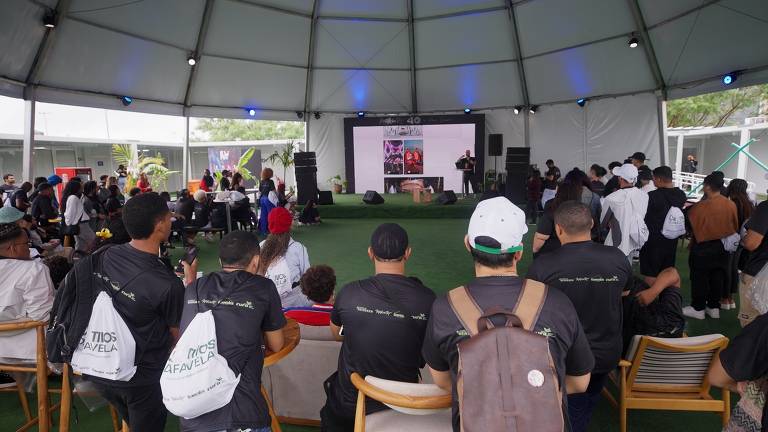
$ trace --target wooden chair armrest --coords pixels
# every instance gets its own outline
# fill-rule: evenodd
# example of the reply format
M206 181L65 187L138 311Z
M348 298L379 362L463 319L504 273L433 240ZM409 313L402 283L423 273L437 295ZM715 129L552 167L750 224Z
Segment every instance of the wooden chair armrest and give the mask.
M632 364L630 361L622 359L619 363L618 366L621 368L627 368L632 366Z
M438 409L447 408L452 406L452 396L449 392L444 395L434 396L409 396L390 392L377 387L369 383L361 376L357 373L351 374L351 380L354 386L362 393L380 402L400 407L418 409Z

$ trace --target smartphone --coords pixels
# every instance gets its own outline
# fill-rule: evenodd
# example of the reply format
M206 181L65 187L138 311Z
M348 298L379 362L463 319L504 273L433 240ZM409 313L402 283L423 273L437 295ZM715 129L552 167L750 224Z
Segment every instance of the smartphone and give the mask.
M182 262L186 262L186 263L191 265L193 261L197 258L198 254L198 250L196 246L192 246L187 248L185 253L181 260L179 260L178 264L175 269L176 273L184 273L184 268Z

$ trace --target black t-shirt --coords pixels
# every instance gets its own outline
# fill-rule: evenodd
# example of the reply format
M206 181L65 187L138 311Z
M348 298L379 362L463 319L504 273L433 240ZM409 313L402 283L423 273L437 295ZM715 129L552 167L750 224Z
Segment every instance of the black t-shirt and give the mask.
M337 375L330 380L329 404L337 415L353 419L356 405L357 391L350 381L351 372L357 372L363 376L370 375L385 379L407 382L419 382L419 368L424 366L421 350L430 309L436 295L417 279L393 274L379 274L370 278L345 285L336 298L330 321L337 326L343 326L344 339L339 357ZM384 410L385 406L371 399L366 399L366 413Z
M195 200L189 198L178 199L175 211L176 214L184 218L184 223L187 225L191 224L195 207Z
M667 239L661 233L667 213L672 206L682 209L686 201L686 196L683 191L676 187L674 188L659 188L648 193L648 204L645 221L649 231L649 239L654 238Z
M757 275L762 268L768 261L768 201L764 201L757 206L757 208L755 212L746 224L746 229L754 231L764 236L762 241L758 248L750 252L749 259L744 267L743 272L748 275L753 276Z
M265 400L260 392L264 353L263 332L274 331L284 328L286 321L282 312L280 299L273 282L266 278L243 271L229 272L215 272L197 280L186 288L181 323L182 334L197 313L212 309L216 327L218 353L226 359L229 366L240 379L231 402L223 407L192 419L180 419L181 431L211 431L268 427L271 423Z
M575 310L566 296L557 289L550 289L534 329L535 332L548 337L550 352L556 368L561 388L565 386L565 375L580 376L591 372L594 365L594 358ZM459 413L458 400L455 383L458 366L458 353L457 344L468 337L467 333L453 311L445 294L435 299L430 316L422 352L427 364L433 369L439 371L450 371L453 385L453 431L459 431ZM523 279L516 277L484 277L475 279L466 286L479 307L485 310L495 306L513 309L521 290ZM566 392L563 391L563 414L569 426Z
M26 192L22 189L19 189L15 191L11 197L10 202L12 207L17 208L17 200L20 200L25 203L28 203L28 197Z
M536 233L550 236L545 242L540 250L533 255L536 260L541 255L558 249L561 245L560 241L555 232L554 213L554 200L547 201L547 203L541 217L538 219L537 224Z
M271 178L266 180L261 180L259 184L259 191L261 196L268 196L269 192L272 191L276 190L274 182Z
M51 197L38 194L32 204L31 214L36 220L39 226L46 226L50 224L47 220L57 218L57 213L53 206Z
M589 241L565 244L555 251L541 256L534 261L528 271L527 278L539 281L562 291L571 301L577 313L595 358L594 373L605 373L615 368L620 358L622 350L622 293L632 273L629 262L619 249Z
M158 385L163 368L169 356L173 342L169 328L178 327L182 311L184 288L182 282L169 268L165 266L157 255L140 251L127 244L111 246L104 251L101 260L101 273L115 286L122 289L113 299L114 306L133 335L136 345L136 357L137 371L131 380L127 382L109 380L93 377L88 378L106 385L120 387Z
M114 213L118 211L122 206L122 205L120 201L117 197L109 197L106 201L104 207L105 212L108 214Z
M214 184L214 178L210 175L204 175L203 174L202 181L208 188L212 188Z
M682 310L683 299L679 288L673 287L665 288L652 303L646 306L640 305L636 298L637 294L649 288L648 284L634 275L630 280L627 288L629 292L623 299L624 320L623 329L623 351L625 352L631 342L633 335L645 335L659 337L682 337L686 322Z
M619 189L619 177L614 175L609 179L604 188L602 196L605 197L609 196L612 193Z
M741 333L731 340L728 346L720 353L720 361L727 374L736 381L751 381L768 376L768 314L763 314L742 329ZM763 429L768 423L768 404L763 408L762 421Z

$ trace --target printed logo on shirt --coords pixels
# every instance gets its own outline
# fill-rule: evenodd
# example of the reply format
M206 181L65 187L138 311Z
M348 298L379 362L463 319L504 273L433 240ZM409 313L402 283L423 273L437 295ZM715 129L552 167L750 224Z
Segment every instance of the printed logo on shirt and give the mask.
M555 333L548 327L544 327L543 329L536 332L535 333L548 338L556 336L555 335Z
M249 300L244 302L234 302L228 299L220 302L220 303L216 300L203 299L198 303L224 306L230 306L247 309L254 310L255 308L253 302ZM195 299L188 299L187 302L188 305L195 305L199 302Z
M107 276L94 271L94 276L104 281L113 291L118 292L125 297L135 302L136 298L135 293L128 291L124 290L120 291L120 286L118 282L113 281Z
M399 319L404 319L409 318L413 320L426 321L428 320L427 314L423 313L417 315L413 315L407 316L400 311L393 311L376 308L374 310L364 306L356 306L355 311L370 314L374 314L379 316L396 318Z
M614 283L620 280L619 276L614 275L606 277L601 276L581 277L568 278L570 277L564 277L558 278L558 281L562 283L584 282L603 283Z

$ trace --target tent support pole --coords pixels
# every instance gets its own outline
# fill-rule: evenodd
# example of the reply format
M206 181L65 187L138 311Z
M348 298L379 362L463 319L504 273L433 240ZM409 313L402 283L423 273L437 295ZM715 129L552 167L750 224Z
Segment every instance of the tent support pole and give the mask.
M210 21L210 18L214 3L214 0L206 0L205 6L198 32L195 50L192 54L197 62L201 60L202 53ZM190 106L191 100L191 93L196 77L198 66L198 64L194 64L196 65L190 66L190 70L185 93L184 102L184 110L187 111ZM188 117L188 113L186 112L183 114Z
M190 120L189 116L185 116L185 137L184 146L182 152L182 183L181 188L186 190L188 181L191 179L191 172L189 147L190 139Z
M313 66L315 54L316 38L317 25L320 7L320 0L314 0L310 25L309 43L307 61L307 72L305 86L305 94L303 111L305 122L305 147L304 151L310 151L310 132L311 120L310 115L313 78Z
M39 45L32 64L30 68L25 81L26 85L24 98L29 99L26 93L30 90L30 86L35 84L39 79L43 67L49 55L52 44L56 34L56 28L46 28L45 33ZM56 5L54 10L58 25L62 23L64 17L68 12L71 0L59 0Z
M413 6L413 0L407 0L408 14L409 47L409 52L411 87L411 113L416 114L418 111L417 88L416 75L415 48L415 36Z
M657 100L657 112L660 152L659 165L668 165L669 151L667 128L667 112L666 101L659 97Z
M22 163L22 181L33 181L33 173L32 154L35 142L35 107L36 103L33 97L24 101L24 129L23 140Z
M528 110L530 103L522 54L518 29L515 7L512 0L507 0L507 5L508 15L512 29L513 44L520 83L520 86L523 99L524 109L524 146L530 148L530 127L529 122L530 116Z

